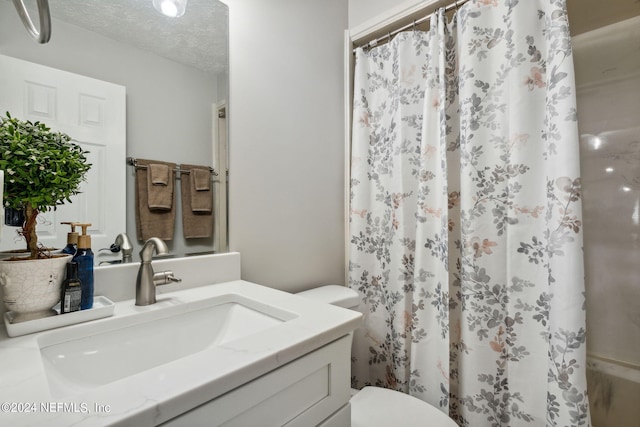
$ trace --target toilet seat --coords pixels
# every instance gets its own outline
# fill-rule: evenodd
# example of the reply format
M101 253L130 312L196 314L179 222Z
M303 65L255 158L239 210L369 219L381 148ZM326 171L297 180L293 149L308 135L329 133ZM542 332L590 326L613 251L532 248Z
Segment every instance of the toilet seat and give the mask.
M425 402L404 393L378 387L365 387L350 399L351 406L351 427L386 427L396 425L406 427L457 427L456 423L441 411Z

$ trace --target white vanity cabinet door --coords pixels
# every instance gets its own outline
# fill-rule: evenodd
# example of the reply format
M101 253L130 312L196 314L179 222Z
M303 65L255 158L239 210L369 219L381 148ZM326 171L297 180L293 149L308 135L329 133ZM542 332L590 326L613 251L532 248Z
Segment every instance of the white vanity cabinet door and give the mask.
M347 405L350 397L350 363L351 337L345 336L284 366L273 371L169 421L162 425L172 427L185 426L274 427L278 426L297 427L318 426L337 411ZM349 423L343 426L348 427Z

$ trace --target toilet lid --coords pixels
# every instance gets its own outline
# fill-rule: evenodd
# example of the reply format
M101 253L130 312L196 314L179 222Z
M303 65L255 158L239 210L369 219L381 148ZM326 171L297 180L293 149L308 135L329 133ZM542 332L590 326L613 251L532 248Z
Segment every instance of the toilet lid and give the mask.
M415 427L457 427L456 423L441 411L425 402L404 393L377 387L365 387L351 398L351 427L385 427L392 426Z

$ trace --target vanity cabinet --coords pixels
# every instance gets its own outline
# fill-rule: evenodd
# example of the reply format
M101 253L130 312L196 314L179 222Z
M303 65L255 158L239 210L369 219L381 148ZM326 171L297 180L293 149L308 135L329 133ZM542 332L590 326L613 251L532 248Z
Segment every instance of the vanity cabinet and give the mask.
M253 427L287 426L294 427L324 426L329 427L348 427L350 423L350 363L351 341L350 336L345 336L250 382L162 424L167 427L220 426Z

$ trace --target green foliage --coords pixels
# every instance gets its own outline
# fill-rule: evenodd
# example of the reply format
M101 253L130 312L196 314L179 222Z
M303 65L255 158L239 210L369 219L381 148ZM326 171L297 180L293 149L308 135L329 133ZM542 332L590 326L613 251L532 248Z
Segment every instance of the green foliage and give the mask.
M5 117L0 117L0 169L5 171L4 199L7 207L22 209L30 205L38 211L46 211L70 201L70 197L78 193L80 184L86 179L86 174L91 166L85 156L86 152L79 146L70 142L71 137L63 133L51 131L44 123L17 120L7 112Z

